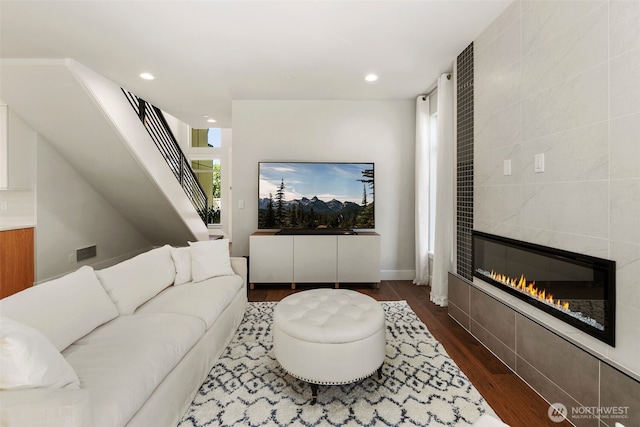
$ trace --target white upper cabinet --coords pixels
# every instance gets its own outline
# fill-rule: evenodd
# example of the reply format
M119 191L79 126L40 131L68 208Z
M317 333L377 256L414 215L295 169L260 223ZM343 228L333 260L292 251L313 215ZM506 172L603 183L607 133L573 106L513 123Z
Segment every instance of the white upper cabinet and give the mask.
M35 179L35 156L36 132L31 129L23 120L4 104L0 102L0 189L17 189L24 190L33 188Z

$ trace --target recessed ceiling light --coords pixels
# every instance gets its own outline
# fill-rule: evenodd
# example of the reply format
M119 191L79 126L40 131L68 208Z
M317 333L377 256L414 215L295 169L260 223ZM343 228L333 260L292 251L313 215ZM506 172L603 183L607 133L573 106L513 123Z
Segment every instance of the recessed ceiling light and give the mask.
M374 74L369 74L365 76L365 80L368 82L373 82L377 80L378 80L378 76Z
M214 119L210 119L212 118L208 119L207 118L207 122L212 123L216 123L216 120Z
M139 76L143 79L148 80L152 80L156 78L151 74L146 72L145 73L141 73Z

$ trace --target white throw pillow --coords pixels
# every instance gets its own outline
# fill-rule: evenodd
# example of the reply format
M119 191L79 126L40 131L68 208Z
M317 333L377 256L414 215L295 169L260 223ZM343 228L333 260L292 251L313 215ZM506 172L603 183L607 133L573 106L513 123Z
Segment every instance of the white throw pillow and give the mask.
M84 266L79 269L60 278L36 285L0 300L0 312L2 316L8 317L39 331L60 351L101 325L118 316L118 310L99 281L92 267Z
M151 250L119 263L111 267L96 271L96 275L121 315L131 314L141 305L169 286L173 284L176 272L174 263L171 257L171 246L165 245Z
M176 272L176 276L174 281L174 285L182 285L180 284L188 283L192 281L191 264L191 252L190 247L182 247L178 248L171 248L171 255L175 264Z
M9 318L0 318L0 373L0 389L49 388L79 388L80 381L76 373L62 355L44 335L38 331Z
M194 282L198 282L212 277L230 275L236 274L231 267L229 251L229 239L217 239L217 240L194 242L189 242L191 249L192 277Z

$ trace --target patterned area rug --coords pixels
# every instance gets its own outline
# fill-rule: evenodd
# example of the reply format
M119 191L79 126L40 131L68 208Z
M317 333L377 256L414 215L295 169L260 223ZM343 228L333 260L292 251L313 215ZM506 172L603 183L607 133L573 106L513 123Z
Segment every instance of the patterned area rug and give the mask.
M387 352L381 380L375 375L356 383L340 386L320 386L317 405L310 405L311 391L308 384L290 376L282 370L273 355L271 330L274 302L249 303L244 319L228 348L213 368L180 423L178 427L205 426L459 426L470 425L484 413L496 415L472 384L434 338L405 301L382 303L387 319Z

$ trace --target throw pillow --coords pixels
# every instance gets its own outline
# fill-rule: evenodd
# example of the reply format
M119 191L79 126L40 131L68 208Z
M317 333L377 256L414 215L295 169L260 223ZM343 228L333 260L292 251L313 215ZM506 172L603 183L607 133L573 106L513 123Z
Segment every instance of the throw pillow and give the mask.
M118 316L118 310L99 281L93 268L89 266L83 266L77 270L57 279L33 286L0 300L0 314L40 331L60 352L64 349L99 326L113 319Z
M172 248L171 255L175 264L176 270L176 276L174 281L174 285L180 285L186 283L192 282L191 261L191 252L190 247L181 247L179 248Z
M131 314L141 305L174 283L176 271L171 255L171 246L165 245L146 252L107 268L96 271L96 275L121 315Z
M191 248L192 276L194 282L201 281L212 277L228 275L234 275L235 273L231 268L229 252L229 239L219 239L210 241L188 242Z
M9 318L0 318L0 373L0 389L49 388L79 388L80 382L78 376L62 355L46 337L38 331Z

